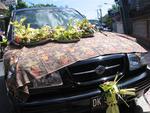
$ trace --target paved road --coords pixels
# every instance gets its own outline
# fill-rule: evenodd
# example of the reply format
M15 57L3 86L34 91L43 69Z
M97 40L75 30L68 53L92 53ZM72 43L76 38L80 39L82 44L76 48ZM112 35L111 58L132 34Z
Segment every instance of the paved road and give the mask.
M3 69L3 65L1 61L0 63L0 113L10 113L10 111L9 111L11 106L10 106L8 98L6 94L4 83L4 78L3 74L4 76ZM142 96L141 98L137 99L137 105L140 105L135 109L137 109L136 113L150 113L150 107L144 99ZM148 63L149 61L149 68L150 66L150 51L149 53L146 57ZM149 99L150 99L150 91L146 94L146 98Z

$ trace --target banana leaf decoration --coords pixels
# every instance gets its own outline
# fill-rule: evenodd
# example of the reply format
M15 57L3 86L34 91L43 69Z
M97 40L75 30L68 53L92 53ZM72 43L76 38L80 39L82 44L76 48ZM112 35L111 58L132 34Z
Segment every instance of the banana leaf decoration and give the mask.
M7 46L8 42L7 38L4 36L2 36L2 41L0 41L0 44L3 46Z
M117 99L117 95L129 108L129 106L125 100L120 96L123 95L130 95L134 96L135 94L135 88L121 89L120 90L117 86L117 84L121 78L118 80L116 79L118 79L118 75L117 74L114 80L115 81L112 81L106 82L98 86L104 91L104 94L106 99L106 103L108 106L107 111L106 109L106 113L120 113L118 104Z

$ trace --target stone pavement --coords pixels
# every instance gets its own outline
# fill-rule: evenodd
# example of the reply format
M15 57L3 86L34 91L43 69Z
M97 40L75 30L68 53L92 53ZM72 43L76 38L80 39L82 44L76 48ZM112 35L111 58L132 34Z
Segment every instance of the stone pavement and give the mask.
M147 103L149 104L149 108L150 106L150 88L144 95Z
M141 111L138 111L138 113L150 113L150 106L144 98L143 96L137 99L136 102L137 105L139 105L142 109ZM148 99L149 96L148 95L146 97ZM141 112L142 111L142 112Z

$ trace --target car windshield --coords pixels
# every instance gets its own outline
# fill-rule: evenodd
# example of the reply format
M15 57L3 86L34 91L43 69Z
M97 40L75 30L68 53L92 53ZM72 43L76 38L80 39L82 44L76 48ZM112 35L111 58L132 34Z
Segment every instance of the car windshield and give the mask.
M25 25L28 25L26 24L30 23L32 28L38 28L43 26L44 25L48 25L52 27L60 26L58 25L64 26L66 27L68 22L71 20L74 24L77 20L78 21L83 19L83 16L79 13L76 11L72 9L33 9L35 10L30 10L20 11L16 13L15 21L16 20L18 20L18 22L21 18L26 17Z

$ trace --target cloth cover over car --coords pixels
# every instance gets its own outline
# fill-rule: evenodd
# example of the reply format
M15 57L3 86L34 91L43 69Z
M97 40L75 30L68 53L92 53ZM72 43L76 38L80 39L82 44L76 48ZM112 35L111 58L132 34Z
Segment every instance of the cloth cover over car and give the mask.
M72 43L57 43L51 42L44 45L34 47L30 48L24 47L20 49L12 46L8 46L6 51L4 55L4 59L5 73L8 77L7 82L9 87L17 94L17 90L18 88L22 90L24 92L28 94L28 84L34 79L40 79L40 78L58 70L64 67L72 64L78 61L85 60L94 57L102 55L112 54L119 53L141 52L146 52L146 50L138 44L137 44L135 39L126 35L114 33L107 33L106 31L105 35L102 33L96 33L94 34L95 36L91 38L84 38L79 41L80 42Z

